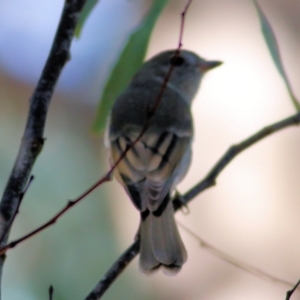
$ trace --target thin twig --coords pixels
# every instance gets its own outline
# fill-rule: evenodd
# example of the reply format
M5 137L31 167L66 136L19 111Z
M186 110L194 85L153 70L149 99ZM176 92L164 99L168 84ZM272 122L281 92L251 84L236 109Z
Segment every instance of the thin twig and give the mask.
M181 14L181 21L180 30L179 39L178 52L181 49L182 45L183 35L185 20L186 15L190 6L192 2L192 0L188 0L188 1L182 13Z
M22 237L11 242L0 248L0 255L5 253L8 250L13 248L19 244L20 243L26 240L47 228L55 224L58 219L74 206L77 204L101 184L110 180L110 177L111 173L109 172L98 181L92 186L82 194L78 197L76 199L68 201L68 202L64 208L62 209L57 213L48 221L42 225Z
M285 300L290 300L290 299L293 294L297 289L300 284L300 279L296 284L291 290L287 291Z
M218 176L227 165L240 153L262 139L283 129L295 125L299 125L300 121L300 112L287 118L268 126L254 134L240 143L229 148L228 150L220 159L203 180L190 190L174 202L174 207L176 211L194 198L204 190L214 185ZM124 269L124 264L127 266L137 255L139 252L139 247L134 247L134 245L140 241L135 241L122 255L121 257L117 259L112 268L108 270L90 294L93 295L94 299L100 299L101 297L113 282L121 273ZM106 282L105 278L110 278L110 280ZM265 273L265 277L271 278ZM281 281L276 278L275 281ZM126 257L125 261L121 260ZM286 284L290 284L287 281Z
M36 159L43 147L44 139L43 135L48 108L54 89L55 85L63 67L69 58L69 50L79 14L86 0L65 0L63 10L60 21L49 56L46 63L36 88L30 100L30 106L26 126L16 160L2 197L0 205L0 236L3 236L3 232L7 231L7 224L12 225L11 219L14 218L19 205L20 198L20 194L24 189L27 182ZM4 259L4 256L0 256L0 276L1 278ZM7 240L9 235L4 235L2 246Z
M51 284L48 291L49 293L49 300L53 300L53 295L54 289L52 285Z
M255 276L257 276L265 280L269 280L269 281L282 284L286 286L293 286L293 283L287 281L276 277L268 273L257 268L253 267L248 264L241 261L239 261L235 258L224 252L220 250L206 241L191 230L181 223L177 222L186 232L187 232L197 240L199 241L201 247L205 248L207 251L220 258L230 264L242 270Z

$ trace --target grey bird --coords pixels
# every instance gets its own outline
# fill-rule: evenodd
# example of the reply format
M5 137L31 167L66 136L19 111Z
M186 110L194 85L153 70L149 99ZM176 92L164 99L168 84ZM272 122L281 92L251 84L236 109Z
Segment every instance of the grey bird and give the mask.
M187 253L175 222L172 196L176 186L184 177L191 162L191 145L193 137L193 126L191 110L191 103L199 87L202 77L207 71L220 65L221 61L208 61L201 58L195 53L185 50L173 50L160 53L144 63L140 69L132 79L126 90L116 99L108 121L106 133L106 147L108 148L110 164L114 164L127 149L126 154L114 170L114 175L124 188L132 202L140 212L141 219L139 229L137 234L140 238L140 268L142 272L148 274L160 268L166 275L176 275L187 260ZM166 77L172 67L170 78L166 84ZM142 136L136 141L142 131Z

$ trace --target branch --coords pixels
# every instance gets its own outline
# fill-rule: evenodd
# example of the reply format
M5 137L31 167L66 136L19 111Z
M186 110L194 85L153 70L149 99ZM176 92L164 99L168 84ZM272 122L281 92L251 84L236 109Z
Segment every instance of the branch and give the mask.
M1 234L0 241L0 245L2 242L8 234L8 232L10 229L15 219L17 214L19 213L19 209L23 199L33 180L34 180L34 176L32 175L31 175L28 182L25 187L23 193L22 191L19 195L19 199L16 210L15 210L14 214L7 223Z
M270 135L290 126L296 125L300 125L300 112L287 118L266 127L251 136L238 144L230 147L211 170L204 179L183 195L174 200L174 207L176 212L178 210L185 205L206 189L216 184L216 179L226 166L240 153L254 144ZM101 297L122 272L131 261L136 257L139 252L139 240L136 240L116 261L110 269L106 273L85 300L89 300L100 299Z
M290 300L290 299L293 294L297 289L300 284L300 279L296 284L291 290L287 291L285 300Z
M0 236L2 237L4 232L4 237L1 243L2 245L6 243L9 233L9 227L7 230L7 224L12 225L12 219L15 215L19 205L20 199L20 195L24 189L29 178L33 166L36 160L38 155L43 148L44 140L43 136L48 108L54 89L55 85L62 70L69 58L69 50L79 14L86 0L66 0L64 6L60 21L51 50L35 90L30 100L30 105L28 115L27 122L17 157L13 168L5 189L3 195L0 205ZM0 276L2 273L4 256L0 257Z
M206 189L216 184L216 178L227 165L240 153L254 144L270 135L283 129L287 127L300 124L300 111L298 113L287 118L265 127L259 131L243 141L238 144L231 146L223 156L219 160L203 180L187 192L185 194L180 200L184 203L187 203L200 193ZM175 206L176 209L180 208L180 204L179 207ZM178 202L176 200L176 205Z
M95 300L100 299L100 298L114 281L118 276L127 266L133 259L137 254L138 253L140 248L140 243L138 238L119 258L110 268L106 274L104 275L100 281L92 291L85 299L86 300Z
M88 189L79 196L73 200L69 200L65 207L63 208L57 213L49 220L43 224L32 231L25 235L20 238L8 243L0 248L0 255L1 255L7 252L6 251L15 247L22 242L37 234L47 228L56 223L58 219L87 196L89 194L99 186L103 183L109 181L111 176L112 170L114 169L112 169Z
M48 290L49 296L49 300L53 300L53 295L54 289L52 285L51 284Z

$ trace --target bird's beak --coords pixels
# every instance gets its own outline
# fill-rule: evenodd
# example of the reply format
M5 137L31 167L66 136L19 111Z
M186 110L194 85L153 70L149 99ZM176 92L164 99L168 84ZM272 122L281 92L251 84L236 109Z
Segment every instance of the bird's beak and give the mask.
M219 61L203 61L199 66L201 71L204 73L223 64L223 62Z

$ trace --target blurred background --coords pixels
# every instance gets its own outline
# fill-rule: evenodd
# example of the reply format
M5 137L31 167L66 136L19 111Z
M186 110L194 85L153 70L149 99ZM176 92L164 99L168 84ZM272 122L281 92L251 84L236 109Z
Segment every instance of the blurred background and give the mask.
M222 60L225 64L207 75L194 102L195 135L193 163L187 176L178 189L183 193L203 178L215 163L230 146L248 137L265 126L296 113L284 85L272 61L260 31L260 24L251 0L226 0L220 1L198 0L193 2L187 15L184 30L183 47L194 51L205 58ZM66 66L58 83L50 108L45 132L46 144L32 172L36 178L25 197L11 233L10 239L17 238L45 222L71 199L79 195L109 169L103 146L103 135L94 133L91 129L102 88L112 66L129 34L139 23L151 5L151 1L100 0L84 27L81 37L73 42L70 61ZM233 257L282 279L295 283L300 277L300 243L299 239L300 217L300 142L299 127L290 127L262 141L239 155L220 175L215 186L197 197L189 206L189 214L177 213L176 219L208 242ZM48 299L48 289L51 283L54 287L54 299L83 299L115 260L132 243L140 217L115 179L99 188L50 228L7 253L2 285L3 299L18 300ZM29 99L37 82L50 48L64 1L14 0L0 0L0 186L3 191L16 156L26 120ZM201 247L195 238L180 228L190 258L178 276L170 278L158 273L150 277L143 276L138 269L137 259L131 264L102 299L195 299L223 300L230 299L283 300L289 287L268 281L236 268ZM258 0L272 25L277 37L285 67L296 96L300 99L300 70L299 66L300 32L300 2L293 0ZM157 23L150 42L148 57L164 50L177 47L181 13L186 3L181 0L170 0ZM291 298L297 300L298 293Z

